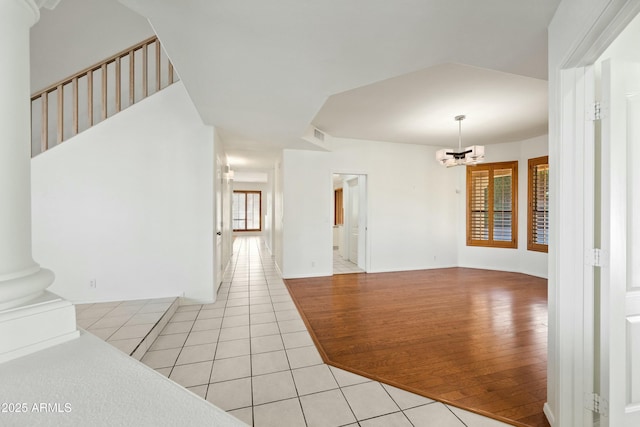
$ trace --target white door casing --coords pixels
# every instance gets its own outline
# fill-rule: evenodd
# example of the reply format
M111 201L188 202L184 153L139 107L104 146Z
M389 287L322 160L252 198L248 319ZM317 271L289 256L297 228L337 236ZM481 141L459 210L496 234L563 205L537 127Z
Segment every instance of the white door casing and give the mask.
M348 205L349 225L348 233L349 245L348 243L349 251L349 260L355 264L359 264L358 263L359 224L359 187L358 178L355 178L348 181L349 187L348 195L349 195Z
M357 246L358 244L358 254L356 263L358 267L366 271L366 255L367 219L367 175L358 175L358 201L359 205L358 214L358 219L359 229Z
M339 236L339 245L338 252L343 259L348 260L355 264L362 270L367 271L367 267L369 260L367 247L368 243L367 238L367 219L368 215L367 186L367 175L363 174L352 174L338 173L341 177L343 196L343 202L344 224L340 227Z
M222 282L224 268L223 263L223 251L222 247L223 239L222 233L223 227L223 204L222 189L224 185L224 179L222 171L223 166L220 158L216 156L216 182L214 187L215 195L215 204L214 251L215 251L214 258L214 295L216 294Z

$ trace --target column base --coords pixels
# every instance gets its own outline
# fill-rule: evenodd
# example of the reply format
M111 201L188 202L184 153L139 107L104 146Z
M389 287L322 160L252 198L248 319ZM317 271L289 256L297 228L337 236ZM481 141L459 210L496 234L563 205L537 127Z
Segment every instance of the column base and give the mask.
M76 338L80 335L76 326L75 308L73 304L50 292L45 291L40 296L14 307L0 311L0 336L4 338L0 342L0 364Z
M43 294L44 290L52 284L55 276L50 270L41 268L36 264L28 274L23 275L10 279L4 278L0 279L0 313L14 307L18 307L30 302Z

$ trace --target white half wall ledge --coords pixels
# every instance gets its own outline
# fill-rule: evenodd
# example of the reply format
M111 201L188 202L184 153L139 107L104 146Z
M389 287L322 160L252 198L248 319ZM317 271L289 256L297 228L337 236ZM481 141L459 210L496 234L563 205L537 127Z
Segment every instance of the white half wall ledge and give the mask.
M0 420L1 425L40 427L56 425L91 426L136 426L141 427L174 426L201 426L234 427L247 426L244 423L162 375L88 333L82 332L79 339L0 365L0 396L6 397L5 402L19 403L26 411L2 413Z

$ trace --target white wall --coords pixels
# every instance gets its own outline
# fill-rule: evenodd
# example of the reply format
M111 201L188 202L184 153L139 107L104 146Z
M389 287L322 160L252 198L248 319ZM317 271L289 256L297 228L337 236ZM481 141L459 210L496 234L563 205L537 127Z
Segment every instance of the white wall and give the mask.
M333 173L367 174L367 211L368 215L367 252L369 259L369 272L398 271L451 266L456 265L456 218L455 179L451 178L450 171L441 167L435 160L436 147L334 138L327 143L333 152L310 152L285 150L283 156L284 182L284 253L281 267L285 277L300 277L332 274L332 221Z
M291 150L284 150L282 166L283 174L283 210L282 263L280 267L284 278L299 277L327 276L332 274L332 260L331 209L332 187L330 164L331 154L326 152Z
M486 162L518 161L518 245L517 249L479 247L466 245L466 169L461 167L456 169L459 193L457 197L458 239L458 266L466 267L519 272L545 278L548 274L548 255L545 253L527 250L528 184L528 159L548 155L548 136L543 136L519 142L486 145Z
M182 295L196 300L213 301L213 239L214 215L213 184L213 128L203 125L182 84L177 83L37 157L32 160L32 177L34 257L38 262L54 271L56 279L50 290L74 302L115 300ZM97 287L93 290L88 283L96 278Z
M457 266L515 271L547 278L547 254L526 250L527 198L527 159L548 154L547 136L525 141L487 146L487 158L491 161L519 160L519 175L518 202L519 210L518 249L466 247L466 189L464 168L442 168L434 159L436 147L334 138L328 144L332 152L309 152L290 150L284 151L284 257L281 266L285 277L304 277L331 274L333 237L332 220L332 173L350 173L367 175L368 204L367 255L369 259L369 272L396 271Z

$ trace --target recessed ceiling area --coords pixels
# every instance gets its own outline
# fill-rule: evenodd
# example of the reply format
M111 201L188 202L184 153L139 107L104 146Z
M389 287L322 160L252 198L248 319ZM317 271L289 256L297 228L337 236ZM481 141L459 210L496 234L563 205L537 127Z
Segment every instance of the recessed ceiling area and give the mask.
M463 124L463 136L478 137L477 144L517 139L540 132L545 123L526 124L523 129L517 129L526 114L541 114L531 104L540 105L544 95L534 89L544 85L547 77L547 27L560 0L540 0L533 2L506 0L407 0L400 4L383 0L270 1L252 0L219 0L214 2L153 0L119 0L124 4L148 18L177 70L204 122L219 130L227 149L242 149L250 153L288 148L318 149L301 137L312 122L325 132L361 138L442 145L446 127L451 127L454 144L458 130L452 117L462 113L469 117ZM376 97L367 110L360 108L370 95ZM503 101L510 106L499 110L495 105ZM502 115L507 108L514 116ZM453 97L460 98L456 107Z
M462 124L463 145L489 144L524 140L548 133L547 81L539 79L458 64L449 63L435 66L330 96L313 121L314 126L334 137L338 137L440 146L456 146L458 141L458 124L453 120L456 115L467 115Z

